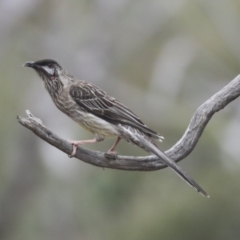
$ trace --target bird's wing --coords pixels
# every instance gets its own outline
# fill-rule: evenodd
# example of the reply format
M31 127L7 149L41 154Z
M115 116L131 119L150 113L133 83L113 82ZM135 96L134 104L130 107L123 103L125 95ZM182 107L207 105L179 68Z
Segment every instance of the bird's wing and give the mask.
M83 82L85 84L78 84L71 86L70 90L70 94L74 101L82 108L86 111L95 115L113 124L122 124L131 126L141 131L150 137L154 138L159 140L160 135L147 127L133 112L114 98L109 96L102 90L92 84Z

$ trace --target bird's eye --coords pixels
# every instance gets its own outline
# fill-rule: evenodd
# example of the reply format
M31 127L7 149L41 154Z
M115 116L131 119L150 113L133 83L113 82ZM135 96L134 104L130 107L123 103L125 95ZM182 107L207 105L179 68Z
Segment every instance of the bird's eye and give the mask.
M48 64L49 69L50 68L53 68L53 64Z

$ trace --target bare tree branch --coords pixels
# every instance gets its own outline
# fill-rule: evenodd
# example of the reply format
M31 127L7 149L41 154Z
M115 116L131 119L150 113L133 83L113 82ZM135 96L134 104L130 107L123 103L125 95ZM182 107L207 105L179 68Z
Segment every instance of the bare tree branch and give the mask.
M197 143L205 127L213 115L215 113L219 111L240 95L240 74L236 78L231 81L228 85L223 88L204 103L197 109L192 118L187 129L181 139L171 148L165 152L170 158L177 162L189 155ZM119 156L115 159L108 158L106 154L101 152L88 150L80 146L78 149L75 157L85 162L99 167L125 170L148 171L158 170L167 167L162 161L155 156L138 157L128 156ZM68 154L72 153L72 145L67 141L61 138L41 124L41 120L36 118L27 110L28 118L18 117L18 122L33 132L39 137L50 144Z

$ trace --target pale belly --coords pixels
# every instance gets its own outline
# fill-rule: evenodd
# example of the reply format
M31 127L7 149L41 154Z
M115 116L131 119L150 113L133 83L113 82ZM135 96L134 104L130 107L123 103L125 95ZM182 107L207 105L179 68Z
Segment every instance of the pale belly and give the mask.
M114 137L119 135L119 133L116 126L102 119L97 117L94 115L90 113L86 113L84 114L80 114L85 116L78 116L73 120L76 122L87 130L95 134L96 133L100 135L102 135L106 137Z

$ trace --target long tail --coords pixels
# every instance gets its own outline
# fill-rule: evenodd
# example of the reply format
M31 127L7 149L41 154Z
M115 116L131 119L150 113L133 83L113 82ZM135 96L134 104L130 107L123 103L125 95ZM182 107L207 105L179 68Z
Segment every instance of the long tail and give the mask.
M139 135L138 134L138 139L142 148L143 148L149 152L157 156L161 159L174 171L191 186L205 197L209 197L209 195L192 179L188 176L186 172L185 172L172 160L162 151L159 148L159 147L147 139L146 138L145 136Z

